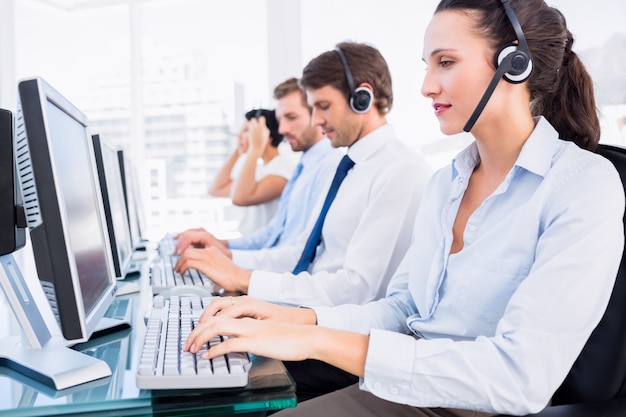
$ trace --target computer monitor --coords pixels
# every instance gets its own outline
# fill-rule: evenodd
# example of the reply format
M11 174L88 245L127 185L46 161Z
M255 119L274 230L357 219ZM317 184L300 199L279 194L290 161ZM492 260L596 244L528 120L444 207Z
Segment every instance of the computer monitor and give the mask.
M134 250L145 250L145 245L144 231L145 227L142 221L143 215L140 196L135 173L131 164L130 160L123 149L118 149L118 157L120 168L122 175L122 181L132 241Z
M14 125L12 112L5 109L0 109L0 197L0 231L0 255L10 254L24 246L26 241L25 225L25 220L21 196L16 179L16 169L14 161L13 145Z
M110 243L116 277L122 280L131 270L133 249L120 168L118 160L117 148L102 138L97 133L92 136L98 175L99 183L103 199L103 203Z
M110 374L107 364L66 348L70 345L88 340L92 334L128 328L128 324L102 317L113 302L117 287L104 215L102 198L98 182L92 141L88 131L86 116L40 77L21 81L18 86L18 109L15 132L15 155L38 281L37 288L31 287L12 260L2 260L5 282L19 284L16 291L18 298L16 315L22 329L27 328L27 345L40 349L34 353L17 345L13 351L0 353L0 357L6 358L28 374L59 389L98 379ZM38 290L48 302L59 325L63 346L59 347L56 337L46 323L32 317L43 316L43 312L30 296Z
M56 315L65 340L77 342L87 340L96 329L115 296L116 282L105 219L101 193L98 181L87 117L63 96L41 78L32 78L19 82L18 121L16 128L17 149L27 144L16 157L24 196L25 208L39 280Z
M20 336L10 336L0 340L0 365L57 389L64 389L93 381L103 381L112 374L106 363L68 348L68 342L62 338L51 314L51 309L46 309L44 291L37 277L29 279L22 275L18 264L13 257L13 252L20 250L25 246L27 221L25 215L20 184L22 179L28 189L26 203L30 207L31 224L35 227L41 227L41 221L33 218L38 217L46 218L32 208L37 204L33 173L33 167L26 165L19 166L19 172L15 161L18 157L23 161L27 159L29 144L24 140L17 146L13 136L13 115L6 111L0 111L0 199L4 211L0 217L3 232L0 236L2 251L0 255L0 285L20 327ZM23 130L23 119L18 116L18 130ZM54 193L55 189L41 190L40 194Z

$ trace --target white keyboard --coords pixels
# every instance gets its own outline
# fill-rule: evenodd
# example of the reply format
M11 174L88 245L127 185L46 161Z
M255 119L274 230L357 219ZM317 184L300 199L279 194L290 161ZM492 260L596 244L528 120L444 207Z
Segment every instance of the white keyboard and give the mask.
M173 234L167 234L159 240L158 245L158 252L160 256L168 256L173 254L176 243L176 239L175 239Z
M189 334L197 323L199 317L205 306L211 302L212 297L184 296L173 296L166 300L159 296L154 296L153 308L147 323L146 335L136 378L137 387L141 389L189 389L242 387L248 384L248 372L251 366L250 357L245 353L232 353L210 360L202 358L202 354L216 344L221 343L222 338L213 339L196 354L181 350Z
M190 286L203 287L207 288L209 293L213 293L215 284L210 278L195 269L190 269L181 275L173 269L178 257L171 255L169 256L162 256L156 259L152 264L150 268L150 273L151 285L153 294L159 294L170 288L180 286Z
M172 234L168 234L159 240L158 245L158 257L152 264L150 270L151 287L154 294L159 294L171 288L181 286L187 286L202 287L206 288L208 293L213 293L214 289L214 283L204 274L195 269L189 269L182 275L172 269L179 256L172 255L176 242Z

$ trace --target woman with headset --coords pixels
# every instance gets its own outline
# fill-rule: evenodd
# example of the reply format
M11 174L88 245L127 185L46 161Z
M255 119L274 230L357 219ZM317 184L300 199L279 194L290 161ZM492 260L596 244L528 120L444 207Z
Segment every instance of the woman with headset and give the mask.
M246 297L217 299L203 314L200 325L190 336L185 347L193 351L216 334L234 336L208 352L211 357L230 351L243 351L284 360L319 359L361 377L361 383L305 402L278 415L490 416L498 413L523 414L536 412L545 407L576 359L604 311L610 297L624 243L623 227L624 195L620 179L611 162L593 152L600 137L591 79L572 47L573 39L562 14L541 0L441 0L426 31L423 54L427 67L421 93L431 101L443 134L469 131L476 140L433 176L416 219L413 243L391 281L385 298L362 306L295 308L268 304Z

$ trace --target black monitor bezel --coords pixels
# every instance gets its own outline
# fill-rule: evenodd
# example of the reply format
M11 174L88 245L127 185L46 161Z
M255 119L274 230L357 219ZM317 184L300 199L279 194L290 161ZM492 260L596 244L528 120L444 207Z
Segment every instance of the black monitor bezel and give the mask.
M133 241L130 229L126 200L122 176L123 174L118 163L118 149L97 134L93 134L92 137L98 174L98 178L103 200L103 204L110 241L111 250L116 277L119 279L123 279L129 271L132 261L133 245ZM117 169L121 180L119 186L123 201L117 202L123 206L124 213L123 226L126 230L124 231L117 230L115 221L113 218L113 210L112 206L109 175L111 175L110 169ZM111 152L114 154L115 166L108 167L104 159L103 152ZM120 237L121 233L126 233L128 238L126 248L120 248L125 243Z
M144 239L138 204L137 199L140 198L135 186L135 179L130 165L130 161L125 153L125 149L118 149L118 157L122 178L123 188L132 243L133 243L133 249L138 250L144 249L145 238Z
M91 138L89 133L87 117L67 99L40 77L21 80L18 85L18 114L19 120L16 127L17 152L26 153L30 167L20 164L20 155L17 155L20 180L24 180L24 170L31 169L34 173L31 179L33 183L22 182L22 189L29 227L36 267L42 287L50 286L54 289L56 300L49 299L54 311L57 311L61 332L66 340L76 342L88 340L90 336L96 329L105 312L112 303L116 292L116 280L104 216L102 197L97 180L97 175ZM68 239L68 219L63 208L63 199L56 185L54 159L51 147L47 115L45 109L48 100L84 127L86 132L85 138L89 152L89 161L91 180L94 192L107 268L108 283L89 312L85 311L82 293L75 260ZM39 224L33 214L36 210L29 205L36 200L40 209L37 214L41 220ZM18 149L26 143L26 149Z
M18 215L23 213L22 200L18 182L16 178L17 175L15 163L14 148L14 119L13 114L10 110L4 109L0 109L0 197L0 242L0 255L10 254L25 246L26 240L25 223L19 224L21 220L25 220Z

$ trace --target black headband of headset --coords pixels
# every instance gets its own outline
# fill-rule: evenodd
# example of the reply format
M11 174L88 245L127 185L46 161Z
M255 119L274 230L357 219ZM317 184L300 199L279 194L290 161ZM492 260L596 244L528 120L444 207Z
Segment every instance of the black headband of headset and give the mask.
M347 60L342 50L337 46L335 49L337 52L343 64L348 85L350 92L350 97L352 97L354 93L355 89L353 78L347 62Z
M524 52L530 60L531 55L520 23L515 13L509 4L509 0L501 0L502 5L509 20L513 28L518 39L518 50Z

